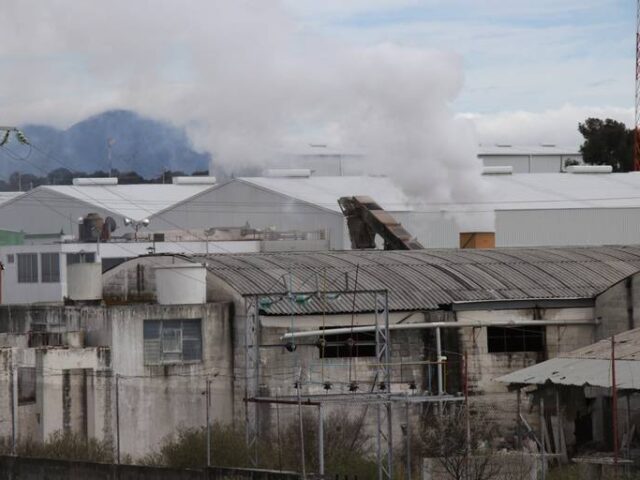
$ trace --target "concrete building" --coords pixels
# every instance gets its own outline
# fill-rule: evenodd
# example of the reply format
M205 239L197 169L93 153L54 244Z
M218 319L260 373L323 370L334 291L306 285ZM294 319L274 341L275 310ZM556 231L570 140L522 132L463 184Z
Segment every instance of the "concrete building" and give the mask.
M323 250L328 249L328 243L324 236L324 231L302 232L259 231L245 228L221 228L208 230L174 231L151 234L139 234L137 241L118 238L100 242L78 241L70 236L58 236L22 235L20 244L0 246L0 261L4 267L0 272L0 303L9 304L48 303L62 303L71 295L68 286L69 269L78 264L95 264L99 270L105 271L128 259L150 254L172 254L199 255L219 253L250 253L274 251Z
M0 429L7 436L13 424L22 437L41 439L59 429L110 439L120 431L123 453L140 456L157 447L163 437L179 428L204 425L206 380L212 381L215 420L254 424L259 434L295 417L294 409L276 411L273 405L252 406L243 398L295 398L297 384L303 397L311 401L338 400L327 405L327 413L340 407L352 412L382 390L400 398L444 398L455 402L462 385L461 357L467 351L469 385L474 403L494 416L505 439L511 436L518 402L495 378L593 342L612 332L627 330L635 321L635 296L624 289L639 283L626 279L640 268L640 247L589 247L581 248L528 248L493 250L454 250L268 253L232 254L202 256L152 255L129 260L105 272L102 279L103 305L0 306L0 342L4 347L0 374L14 390L0 392ZM375 333L387 311L389 321L390 383L380 383ZM116 377L118 382L119 425L115 424ZM366 417L367 429L375 424L374 408ZM18 398L32 398L21 406ZM11 418L11 400L17 413Z
M578 148L545 144L537 146L526 146L506 144L497 144L495 145L480 145L478 157L482 160L484 167L490 167L507 166L511 167L514 173L558 173L566 171L566 167L570 165L578 165L583 163L581 154Z

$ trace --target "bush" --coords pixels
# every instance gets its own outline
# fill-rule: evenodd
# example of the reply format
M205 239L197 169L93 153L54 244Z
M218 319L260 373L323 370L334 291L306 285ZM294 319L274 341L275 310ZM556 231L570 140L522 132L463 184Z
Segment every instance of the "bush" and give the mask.
M90 438L88 439L82 435L69 432L56 431L50 435L46 442L24 441L19 442L16 447L17 455L21 456L54 459L83 461L101 463L112 463L114 460L114 454L112 442L107 441L100 441ZM7 454L11 452L11 438L5 437L0 442L0 452Z

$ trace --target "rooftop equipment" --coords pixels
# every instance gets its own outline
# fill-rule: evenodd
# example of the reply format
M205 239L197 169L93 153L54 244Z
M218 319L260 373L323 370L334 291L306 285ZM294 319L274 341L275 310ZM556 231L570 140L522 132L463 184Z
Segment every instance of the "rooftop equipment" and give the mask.
M212 185L216 184L217 179L213 176L177 176L172 178L172 183L182 185Z
M386 211L371 198L367 196L355 196L353 197L341 197L338 202L343 213L347 220L351 243L353 249L372 249L376 247L375 240L376 235L380 235L384 241L384 250L408 250L423 249L424 247L412 237L410 233L390 214Z
M612 165L570 165L565 168L568 173L581 174L596 174L598 173L603 174L607 174L612 173Z
M268 177L272 177L295 178L307 178L311 177L312 173L312 169L269 169L264 173Z
M89 177L85 178L73 178L73 185L78 186L109 186L118 185L118 179L114 177Z
M484 175L503 175L507 174L509 175L513 173L513 166L484 166L482 173Z

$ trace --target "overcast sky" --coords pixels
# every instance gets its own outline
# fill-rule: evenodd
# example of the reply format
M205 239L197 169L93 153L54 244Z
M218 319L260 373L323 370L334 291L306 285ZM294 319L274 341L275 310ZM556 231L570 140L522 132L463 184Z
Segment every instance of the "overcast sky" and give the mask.
M434 60L434 68L445 70L416 73L425 76L424 88L439 89L448 82L452 87L438 92L453 114L473 119L480 143L500 142L578 144L577 123L589 115L612 116L629 124L633 121L635 2L626 0L287 0L282 4L271 0L253 1L144 1L2 0L0 27L0 124L39 122L63 127L108 108L129 108L191 128L196 142L203 148L215 148L225 138L209 138L212 128L222 129L222 120L208 118L198 100L210 111L226 101L245 104L241 107L219 107L231 123L238 123L234 116L252 116L254 108L261 111L251 126L239 129L260 136L266 125L287 123L292 114L325 122L317 129L295 125L288 131L275 129L264 136L318 136L354 139L345 126L345 112L338 112L337 129L329 111L317 112L308 105L323 101L322 86L327 85L327 95L346 101L349 92L335 85L345 71L352 88L370 66L351 67L353 52L398 47L414 53L405 62ZM241 84L242 95L230 97L224 87L217 97L203 92L219 83ZM301 82L309 82L311 94L294 91ZM227 139L240 134L225 125ZM246 86L261 77L262 88ZM403 74L412 75L406 64L398 65ZM237 148L242 142L232 139L227 148ZM394 68L394 63L382 62L379 69ZM283 98L292 89L295 100ZM395 86L405 85L405 76ZM428 83L429 74L438 80ZM410 94L420 95L419 87Z

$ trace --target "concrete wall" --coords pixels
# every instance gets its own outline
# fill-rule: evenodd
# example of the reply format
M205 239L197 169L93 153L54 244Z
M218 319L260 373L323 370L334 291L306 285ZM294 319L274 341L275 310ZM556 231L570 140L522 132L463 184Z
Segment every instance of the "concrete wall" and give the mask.
M640 274L635 274L614 285L596 297L595 308L595 315L600 323L595 340L600 340L629 329L640 327Z
M279 230L310 230L327 229L331 249L348 248L348 243L344 244L344 225L342 213L324 209L238 180L234 180L196 196L153 217L151 227L156 231L177 229L243 226L248 222L251 227L263 229L274 226Z
M595 338L595 327L588 325L569 325L565 326L545 326L545 352L535 352L488 353L487 328L459 328L461 351L468 351L468 368L469 390L475 406L488 414L490 418L507 427L503 433L508 436L515 423L517 412L517 395L513 392L509 392L506 385L495 381L498 377L554 357L560 353L569 351L593 343ZM560 308L556 309L528 309L456 312L458 321L469 320L489 323L493 321L544 320L560 321L565 320L593 320L594 312L592 308ZM521 407L523 415L529 411L528 398L523 394ZM537 424L537 416L533 415L529 417L531 425Z
M300 478L298 474L291 472L280 472L265 470L224 468L216 467L200 470L174 469L159 467L124 465L116 465L74 461L20 457L0 456L0 475L4 478L13 478L23 480L40 480L44 478L48 480L111 480L115 478L123 480L257 480L296 480Z
M0 378L10 384L11 371L19 361L15 352L35 352L35 357L27 363L23 358L21 365L35 366L38 373L37 407L24 412L31 420L20 420L19 431L32 432L31 438L42 440L59 429L110 441L115 433L116 392L119 397L119 409L122 452L138 457L156 448L165 436L176 432L178 428L200 427L205 424L205 392L207 379L211 380L211 419L226 422L233 416L233 332L228 306L223 304L161 306L154 303L111 307L60 307L33 309L26 307L5 306L0 308L0 327L5 339L22 338L22 349L7 348L0 350ZM143 323L151 319L202 319L202 360L185 364L145 365L143 357ZM26 348L31 329L36 325L51 332L68 330L85 332L86 348L56 347ZM0 436L10 433L11 398L6 389L0 389ZM37 426L35 430L31 424L35 417Z

